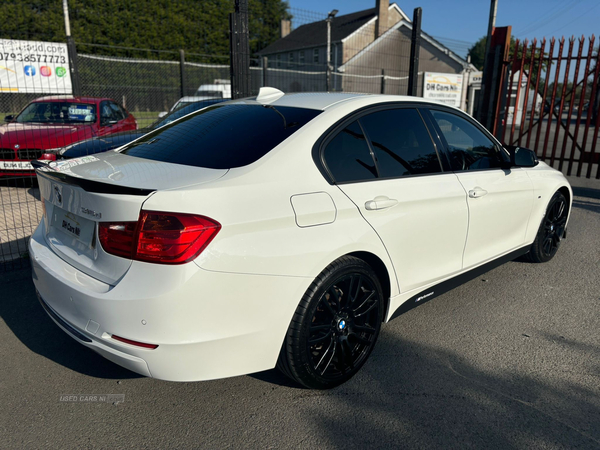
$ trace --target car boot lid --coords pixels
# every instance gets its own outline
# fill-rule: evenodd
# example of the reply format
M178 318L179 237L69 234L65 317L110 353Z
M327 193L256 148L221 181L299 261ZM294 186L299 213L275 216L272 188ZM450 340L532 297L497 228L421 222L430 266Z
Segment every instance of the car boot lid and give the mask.
M157 161L120 154L117 150L73 159L56 161L43 165L36 165L39 175L62 180L70 183L81 184L82 180L90 182L101 183L111 186L153 191L175 189L205 183L219 179L227 173L229 169L214 169L195 167Z

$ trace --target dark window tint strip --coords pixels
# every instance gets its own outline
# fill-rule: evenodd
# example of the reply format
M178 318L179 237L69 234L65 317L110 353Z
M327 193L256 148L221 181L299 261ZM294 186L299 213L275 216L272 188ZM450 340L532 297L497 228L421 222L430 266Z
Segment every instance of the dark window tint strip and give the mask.
M266 105L229 104L212 106L189 115L176 122L167 125L130 144L122 150L123 154L152 160L213 169L226 169L245 166L258 160L319 114L321 111L309 109Z

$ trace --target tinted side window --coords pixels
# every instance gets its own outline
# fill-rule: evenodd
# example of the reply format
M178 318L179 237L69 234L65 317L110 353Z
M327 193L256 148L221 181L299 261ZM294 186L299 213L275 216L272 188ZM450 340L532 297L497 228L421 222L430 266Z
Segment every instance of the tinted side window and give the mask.
M440 129L447 143L456 170L474 170L501 167L502 161L509 159L498 150L494 142L491 140L482 132L466 120L453 114L435 110L430 110Z
M113 118L118 121L122 120L126 117L121 109L118 105L110 101L109 105L113 112Z
M431 173L437 173L442 171L439 159L430 136L418 112L414 109L391 109L373 113L361 118L360 121L372 144L374 152L378 162L379 171L382 178Z
M373 179L377 177L377 173L374 161L372 157L365 137L357 121L349 125L336 135L327 145L324 151L324 156L325 162L336 182L358 181L362 180Z
M102 101L100 105L100 114L101 120L105 121L112 120L113 118L113 112L108 101Z

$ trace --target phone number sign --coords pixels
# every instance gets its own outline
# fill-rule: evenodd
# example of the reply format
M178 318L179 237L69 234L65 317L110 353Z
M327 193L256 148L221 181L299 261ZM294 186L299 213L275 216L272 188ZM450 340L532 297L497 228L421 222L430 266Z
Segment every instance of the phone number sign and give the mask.
M35 93L58 94L72 94L72 87L70 75L67 45L62 43L0 39L0 93Z

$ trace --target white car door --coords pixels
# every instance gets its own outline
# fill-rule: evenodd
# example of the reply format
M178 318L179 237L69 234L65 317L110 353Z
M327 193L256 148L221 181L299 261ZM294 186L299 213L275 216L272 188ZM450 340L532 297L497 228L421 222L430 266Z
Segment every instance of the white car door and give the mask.
M326 141L323 150L323 161L336 184L356 205L365 219L378 234L385 246L393 263L401 292L405 292L431 283L458 272L462 269L462 257L467 231L468 215L465 192L454 173L442 170L442 164L432 139L417 109L397 107L377 110L362 116L346 126Z
M510 160L508 154L470 120L449 110L439 110L431 108L430 113L439 128L440 138L447 148L455 167L456 173L467 194L469 213L469 231L463 259L463 267L467 269L525 245L525 236L533 202L533 185L524 168L501 169L503 162Z

